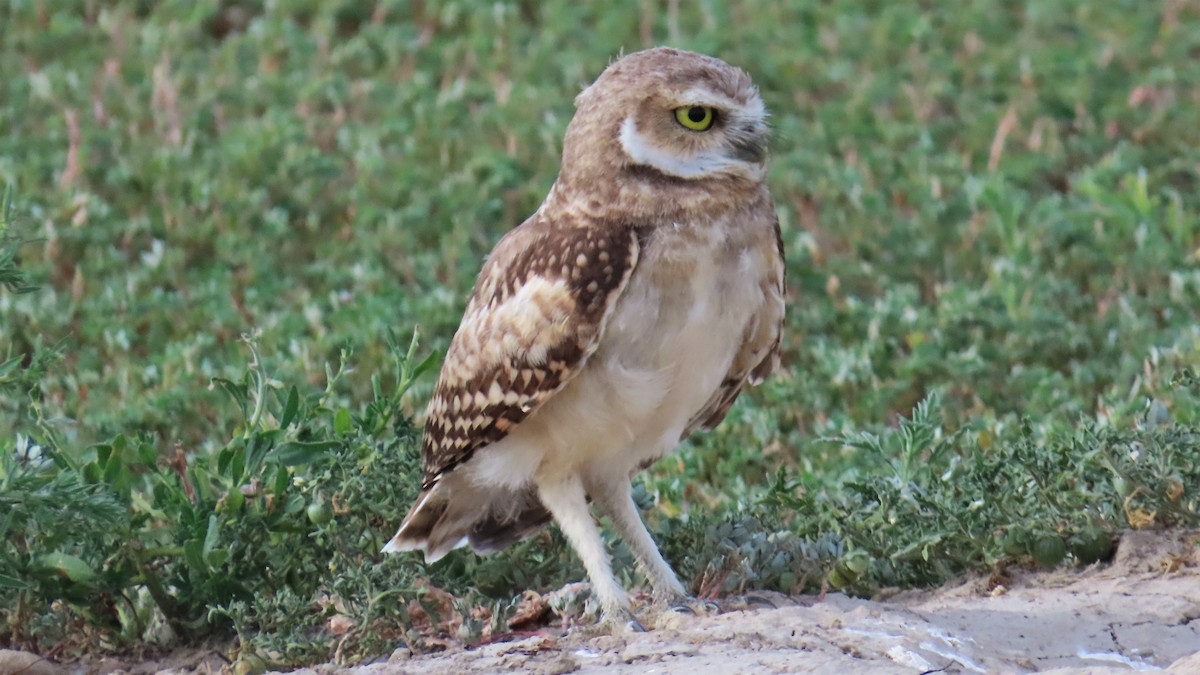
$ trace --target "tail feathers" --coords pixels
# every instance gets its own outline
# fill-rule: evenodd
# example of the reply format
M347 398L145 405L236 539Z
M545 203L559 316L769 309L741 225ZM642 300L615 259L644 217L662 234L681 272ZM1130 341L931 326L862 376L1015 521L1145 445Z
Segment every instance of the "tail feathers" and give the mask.
M481 553L489 553L496 552L530 536L544 527L551 519L551 515L536 497L532 497L532 503L526 502L513 518L501 521L493 516L476 522L469 536L469 543L474 550Z
M440 484L421 493L395 535L382 550L385 554L416 550L422 551L428 564L443 558L450 550L468 543L464 534L456 534L453 530L457 529L447 522L451 504L442 494L444 485Z
M434 563L454 549L468 544L479 553L496 552L540 530L552 518L532 489L514 494L507 490L486 490L460 485L455 489L445 481L420 494L395 535L382 550L387 554L413 550L422 550L426 563Z

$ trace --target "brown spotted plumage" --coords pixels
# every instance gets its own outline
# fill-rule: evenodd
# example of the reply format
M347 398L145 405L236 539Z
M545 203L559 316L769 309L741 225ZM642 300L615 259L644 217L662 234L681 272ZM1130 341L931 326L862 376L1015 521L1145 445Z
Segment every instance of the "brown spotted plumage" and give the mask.
M430 489L442 475L469 459L478 448L499 440L574 377L597 346L604 323L637 262L638 244L635 228L624 224L601 228L587 222L549 222L540 213L502 239L481 272L461 326L451 344L428 413L423 440L424 475L422 489Z
M385 551L422 550L429 562L464 544L482 553L501 549L555 520L584 562L606 622L637 627L588 508L590 503L609 516L643 568L658 600L671 605L690 602L686 592L644 528L631 496L630 476L673 449L686 434L718 425L746 386L759 383L777 367L785 294L782 238L765 177L768 132L763 104L747 74L712 57L660 47L614 61L576 100L577 111L565 134L561 173L538 212L500 240L481 272L459 328L452 341L425 420L423 490Z

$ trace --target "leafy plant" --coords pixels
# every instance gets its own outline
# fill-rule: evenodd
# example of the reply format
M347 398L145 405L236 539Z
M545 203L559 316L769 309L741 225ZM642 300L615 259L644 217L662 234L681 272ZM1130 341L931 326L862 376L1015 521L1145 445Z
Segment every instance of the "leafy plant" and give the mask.
M1194 106L1200 14L1177 3L995 3L732 2L689 5L550 3L121 2L0 5L0 178L6 186L0 229L0 641L62 656L234 634L243 669L335 658L347 664L406 641L416 647L501 633L520 591L547 591L584 575L554 527L494 557L455 552L428 568L415 557L376 554L416 492L418 412L432 390L434 357L392 335L418 325L431 355L449 343L482 258L502 233L536 209L558 169L558 146L576 94L618 50L665 42L718 55L752 73L773 115L771 182L788 257L789 303L782 371L738 402L723 425L641 474L638 496L649 525L693 591L710 596L756 588L867 591L886 585L930 584L1007 559L1052 565L1105 558L1117 529L1190 526L1196 523L1200 250L1200 114ZM629 551L615 545L618 573L639 582Z

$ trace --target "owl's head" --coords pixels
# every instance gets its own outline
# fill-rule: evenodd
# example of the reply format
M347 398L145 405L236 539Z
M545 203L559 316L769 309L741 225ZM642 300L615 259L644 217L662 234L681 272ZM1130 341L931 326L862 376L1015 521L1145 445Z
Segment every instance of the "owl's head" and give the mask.
M652 172L679 181L699 181L716 178L737 178L760 182L764 174L769 132L766 109L748 74L714 57L668 48L656 48L627 55L611 64L576 100L577 111L564 141L564 164L576 161L602 171Z

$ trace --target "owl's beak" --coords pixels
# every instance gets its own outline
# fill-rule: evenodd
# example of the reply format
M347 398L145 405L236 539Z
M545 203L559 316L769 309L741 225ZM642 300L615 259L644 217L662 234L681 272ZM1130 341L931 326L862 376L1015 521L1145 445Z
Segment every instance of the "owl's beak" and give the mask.
M764 163L768 150L767 135L755 129L744 135L739 135L733 144L733 155L738 159L750 163Z

